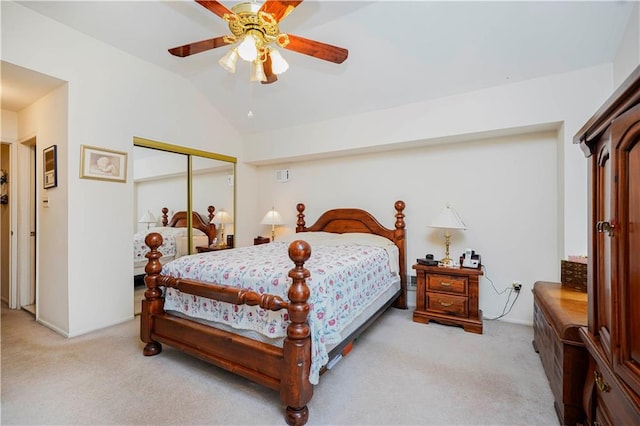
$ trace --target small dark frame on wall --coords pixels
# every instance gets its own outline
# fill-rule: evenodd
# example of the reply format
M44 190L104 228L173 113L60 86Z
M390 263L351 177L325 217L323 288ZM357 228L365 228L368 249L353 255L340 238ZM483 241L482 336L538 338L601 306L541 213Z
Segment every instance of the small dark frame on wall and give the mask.
M57 186L57 145L53 145L43 150L43 181L44 189L52 188Z

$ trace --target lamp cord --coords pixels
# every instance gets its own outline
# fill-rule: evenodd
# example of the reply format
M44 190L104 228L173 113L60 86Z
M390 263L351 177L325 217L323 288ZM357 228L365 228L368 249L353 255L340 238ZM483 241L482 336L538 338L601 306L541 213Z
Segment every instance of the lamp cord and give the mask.
M502 310L501 314L496 317L490 318L483 318L489 320L496 320L508 315L511 311L517 300L519 296L520 292L512 288L506 288L501 291L497 290L492 280L489 278L487 270L486 265L482 264L482 266L484 273L484 277L490 282L492 287L496 294L501 295L508 291L506 300ZM516 293L514 298L509 306L509 302L511 297L514 292Z

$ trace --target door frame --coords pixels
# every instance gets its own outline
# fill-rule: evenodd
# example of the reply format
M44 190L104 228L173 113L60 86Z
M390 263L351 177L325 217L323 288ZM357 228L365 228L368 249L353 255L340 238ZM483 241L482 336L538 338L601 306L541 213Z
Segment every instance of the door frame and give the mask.
M18 171L25 171L20 173L21 179L13 179L12 183L15 196L12 224L17 231L12 242L12 257L15 261L15 272L12 276L10 288L10 307L16 309L28 304L27 300L31 294L31 281L35 278L36 321L39 317L38 306L38 265L37 261L32 265L32 251L38 252L38 245L37 228L35 229L36 237L32 240L30 235L33 225L32 210L37 226L37 201L38 197L36 173L37 147L36 136L32 135L19 141L15 146L15 164L19 167L12 167L14 176L18 176ZM31 157L32 151L35 158ZM18 211L23 213L18 215Z

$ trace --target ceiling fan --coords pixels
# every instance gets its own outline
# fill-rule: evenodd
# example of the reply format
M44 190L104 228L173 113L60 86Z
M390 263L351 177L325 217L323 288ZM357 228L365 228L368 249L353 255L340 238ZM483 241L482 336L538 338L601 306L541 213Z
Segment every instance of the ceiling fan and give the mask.
M230 10L217 0L194 0L198 3L226 21L232 34L200 41L169 49L170 54L180 57L185 57L220 47L240 43L219 60L219 64L229 72L235 72L238 57L252 63L251 80L268 84L277 81L277 75L286 71L288 65L275 47L276 46L320 59L339 64L347 60L348 50L291 34L281 33L277 24L300 4L303 0L267 0L261 5L254 1L239 3Z

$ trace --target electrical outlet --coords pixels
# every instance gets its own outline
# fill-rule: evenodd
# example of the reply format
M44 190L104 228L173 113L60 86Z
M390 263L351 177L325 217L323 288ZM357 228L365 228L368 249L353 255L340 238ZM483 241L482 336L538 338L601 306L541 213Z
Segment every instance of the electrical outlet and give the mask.
M517 292L519 292L520 291L522 287L522 283L519 281L513 281L512 284L513 289Z

